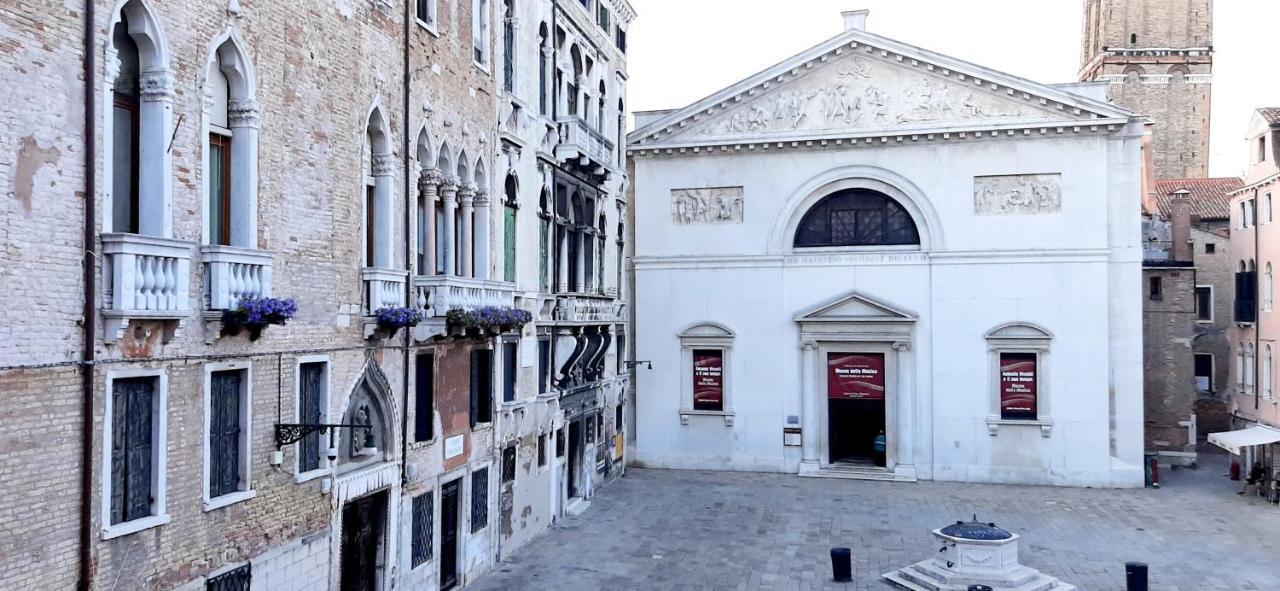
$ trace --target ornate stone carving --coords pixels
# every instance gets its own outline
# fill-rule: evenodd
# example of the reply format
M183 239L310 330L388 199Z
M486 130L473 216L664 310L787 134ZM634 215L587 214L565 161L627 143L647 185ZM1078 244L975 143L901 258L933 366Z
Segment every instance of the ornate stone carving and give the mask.
M975 177L974 186L974 210L977 215L1029 215L1058 213L1061 209L1061 174L1035 174L1031 175L1018 175Z
M172 101L174 97L174 84L173 77L168 71L148 71L141 74L139 78L139 92L143 101Z
M464 207L472 205L478 189L477 186L471 183L465 183L460 186L457 191L457 196L459 201Z
M429 169L421 172L419 179L419 189L423 194L428 195L433 198L436 196L438 190L444 179L442 172L437 169Z
M722 187L691 189L675 189L671 191L672 199L672 222L677 225L708 224L734 224L743 222L744 193L743 187Z
M476 207L486 207L490 205L489 194L485 191L481 190L477 190L474 195L473 202Z
M259 123L260 107L256 101L252 100L229 100L227 110L229 126L233 128L242 127L248 127L257 128Z
M810 74L785 82L779 90L765 92L696 127L692 134L706 136L717 136L730 134L833 130L855 126L878 128L942 121L1042 117L1037 110L1018 101L989 94L952 78L933 76L869 58L854 57L837 61Z
M371 159L372 176L392 176L395 161L394 156L390 154L382 154L380 155L373 155Z

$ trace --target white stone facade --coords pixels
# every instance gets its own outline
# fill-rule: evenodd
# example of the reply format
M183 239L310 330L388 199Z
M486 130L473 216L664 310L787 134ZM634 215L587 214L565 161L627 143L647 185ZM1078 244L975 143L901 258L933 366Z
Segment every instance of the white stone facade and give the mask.
M834 451L847 426L836 422L827 365L850 353L882 360L879 390L887 439L882 468L851 470L862 477L1125 487L1142 486L1142 414L1139 207L1141 195L1141 119L1121 108L892 41L855 28L683 109L640 115L629 146L635 167L637 359L652 360L655 371L638 373L635 464L654 467L788 472L826 476L848 475ZM891 223L902 225L904 211L919 236L867 245L809 246L797 234L806 215L838 193L880 199ZM671 210L678 191L741 186L741 223L690 224ZM1035 355L1038 405L1032 416L1010 419L1001 412L1001 361L1003 353ZM690 359L711 355L720 367L710 411L692 399ZM869 447L875 430L860 435Z

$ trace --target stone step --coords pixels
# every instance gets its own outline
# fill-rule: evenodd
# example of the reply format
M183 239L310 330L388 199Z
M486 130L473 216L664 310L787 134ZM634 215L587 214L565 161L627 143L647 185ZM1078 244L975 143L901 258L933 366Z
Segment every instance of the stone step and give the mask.
M1075 587L1026 567L1020 567L1014 576L1006 580L990 580L971 577L957 576L933 565L930 559L893 572L883 574L882 578L891 585L912 591L965 591L970 585L981 584L992 586L995 591L1075 591Z
M918 585L902 577L896 571L882 575L882 578L892 587L909 591L936 591L936 589L932 589Z

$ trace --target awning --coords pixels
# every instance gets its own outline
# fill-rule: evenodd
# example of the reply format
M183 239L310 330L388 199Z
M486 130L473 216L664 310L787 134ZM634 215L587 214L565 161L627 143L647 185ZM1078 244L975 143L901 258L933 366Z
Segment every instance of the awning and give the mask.
M1208 442L1224 449L1239 456L1241 447L1270 444L1280 441L1280 430L1261 425L1256 425L1244 429L1208 434Z

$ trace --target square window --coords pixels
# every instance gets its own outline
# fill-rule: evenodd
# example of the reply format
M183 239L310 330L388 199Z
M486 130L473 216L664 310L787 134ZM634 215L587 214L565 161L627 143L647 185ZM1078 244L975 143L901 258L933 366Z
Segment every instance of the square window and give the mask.
M1216 253L1216 243L1206 243L1204 246L1204 250L1205 254L1212 254Z

